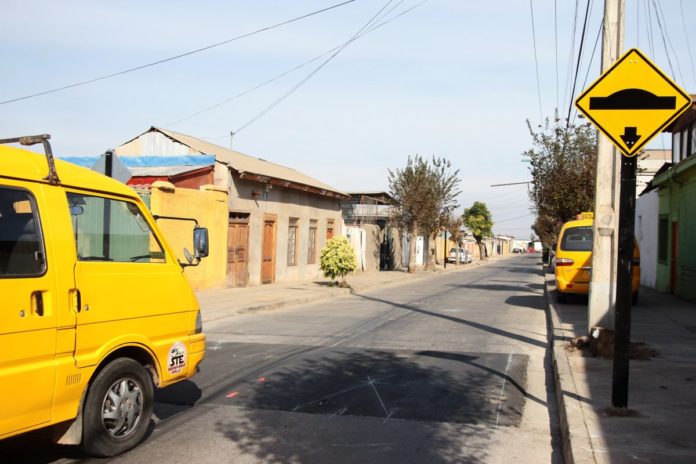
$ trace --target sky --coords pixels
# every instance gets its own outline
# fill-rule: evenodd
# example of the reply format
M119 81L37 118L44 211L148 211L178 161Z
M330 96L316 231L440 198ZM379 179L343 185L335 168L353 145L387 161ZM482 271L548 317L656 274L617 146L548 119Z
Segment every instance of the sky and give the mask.
M526 120L536 128L547 117L567 117L574 80L576 97L599 76L601 41L593 54L604 6L600 0L503 0L496 2L460 0L356 0L342 6L206 50L118 76L32 98L0 104L0 138L49 132L56 156L95 155L126 142L154 125L184 133L299 170L342 191L388 191L388 171L405 167L409 155L444 157L460 172L462 208L483 200L493 214L495 232L528 239L533 221L526 185L494 187L490 185L528 181L530 176L521 154L532 146ZM342 0L112 1L108 2L3 0L4 21L0 33L0 103L145 65L215 44L335 5ZM626 0L624 48L638 47L687 92L696 93L694 62L696 31L685 28L696 21L696 2L681 0ZM358 36L322 67L317 68L330 54L252 91L248 91L353 39L374 17L381 26ZM573 79L588 1L590 7L577 80ZM670 140L662 135L648 147L669 148ZM257 115L286 93L288 97L256 120Z

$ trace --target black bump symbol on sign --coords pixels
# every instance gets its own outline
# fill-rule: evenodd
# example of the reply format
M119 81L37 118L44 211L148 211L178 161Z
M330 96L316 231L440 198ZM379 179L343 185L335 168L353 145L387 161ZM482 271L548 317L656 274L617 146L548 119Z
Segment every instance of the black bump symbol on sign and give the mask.
M642 89L623 89L612 94L606 97L591 97L589 107L596 110L671 110L676 108L676 96L670 96L661 97Z

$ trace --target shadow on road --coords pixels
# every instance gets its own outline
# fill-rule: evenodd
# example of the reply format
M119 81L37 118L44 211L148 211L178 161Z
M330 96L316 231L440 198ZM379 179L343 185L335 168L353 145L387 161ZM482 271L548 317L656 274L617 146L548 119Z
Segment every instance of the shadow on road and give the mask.
M252 382L240 385L228 396L230 405L241 406L242 421L218 422L216 429L245 452L269 463L361 462L359 442L376 444L368 456L370 462L468 462L486 462L485 447L467 447L466 454L458 454L469 433L471 439L479 443L486 442L491 427L518 426L521 421L525 400L527 357L523 355L362 350L334 348L309 353L294 362L278 367ZM420 429L429 436L413 438L426 445L395 459L410 444L400 435L409 429ZM300 428L307 420L321 424L294 438L298 431L279 425L280 420ZM342 456L322 456L315 454L331 452L330 443L340 443L342 447L356 446ZM287 411L301 414L274 415L263 411ZM358 428L348 434L351 424ZM314 442L320 450L310 450ZM456 434L447 432L456 428Z

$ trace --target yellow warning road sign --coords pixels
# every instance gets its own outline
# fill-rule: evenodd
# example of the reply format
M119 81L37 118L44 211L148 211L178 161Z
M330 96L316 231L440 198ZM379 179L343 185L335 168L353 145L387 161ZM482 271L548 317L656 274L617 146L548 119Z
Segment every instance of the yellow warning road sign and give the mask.
M575 100L576 107L581 112L618 147L625 156L635 156L653 137L659 133L692 104L692 98L637 49L630 49Z

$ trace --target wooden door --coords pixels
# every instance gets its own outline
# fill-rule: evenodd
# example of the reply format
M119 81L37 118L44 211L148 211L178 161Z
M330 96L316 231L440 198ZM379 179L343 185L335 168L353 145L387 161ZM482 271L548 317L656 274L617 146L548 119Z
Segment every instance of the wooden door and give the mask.
M245 287L248 282L248 253L249 233L248 216L244 218L230 217L228 228L227 276L227 285L231 287Z
M275 249L276 227L276 222L275 218L267 217L264 220L262 253L262 271L261 280L262 284L274 283L275 278Z
M672 222L672 241L670 263L670 292L675 293L676 292L677 276L677 264L678 242L678 222Z

